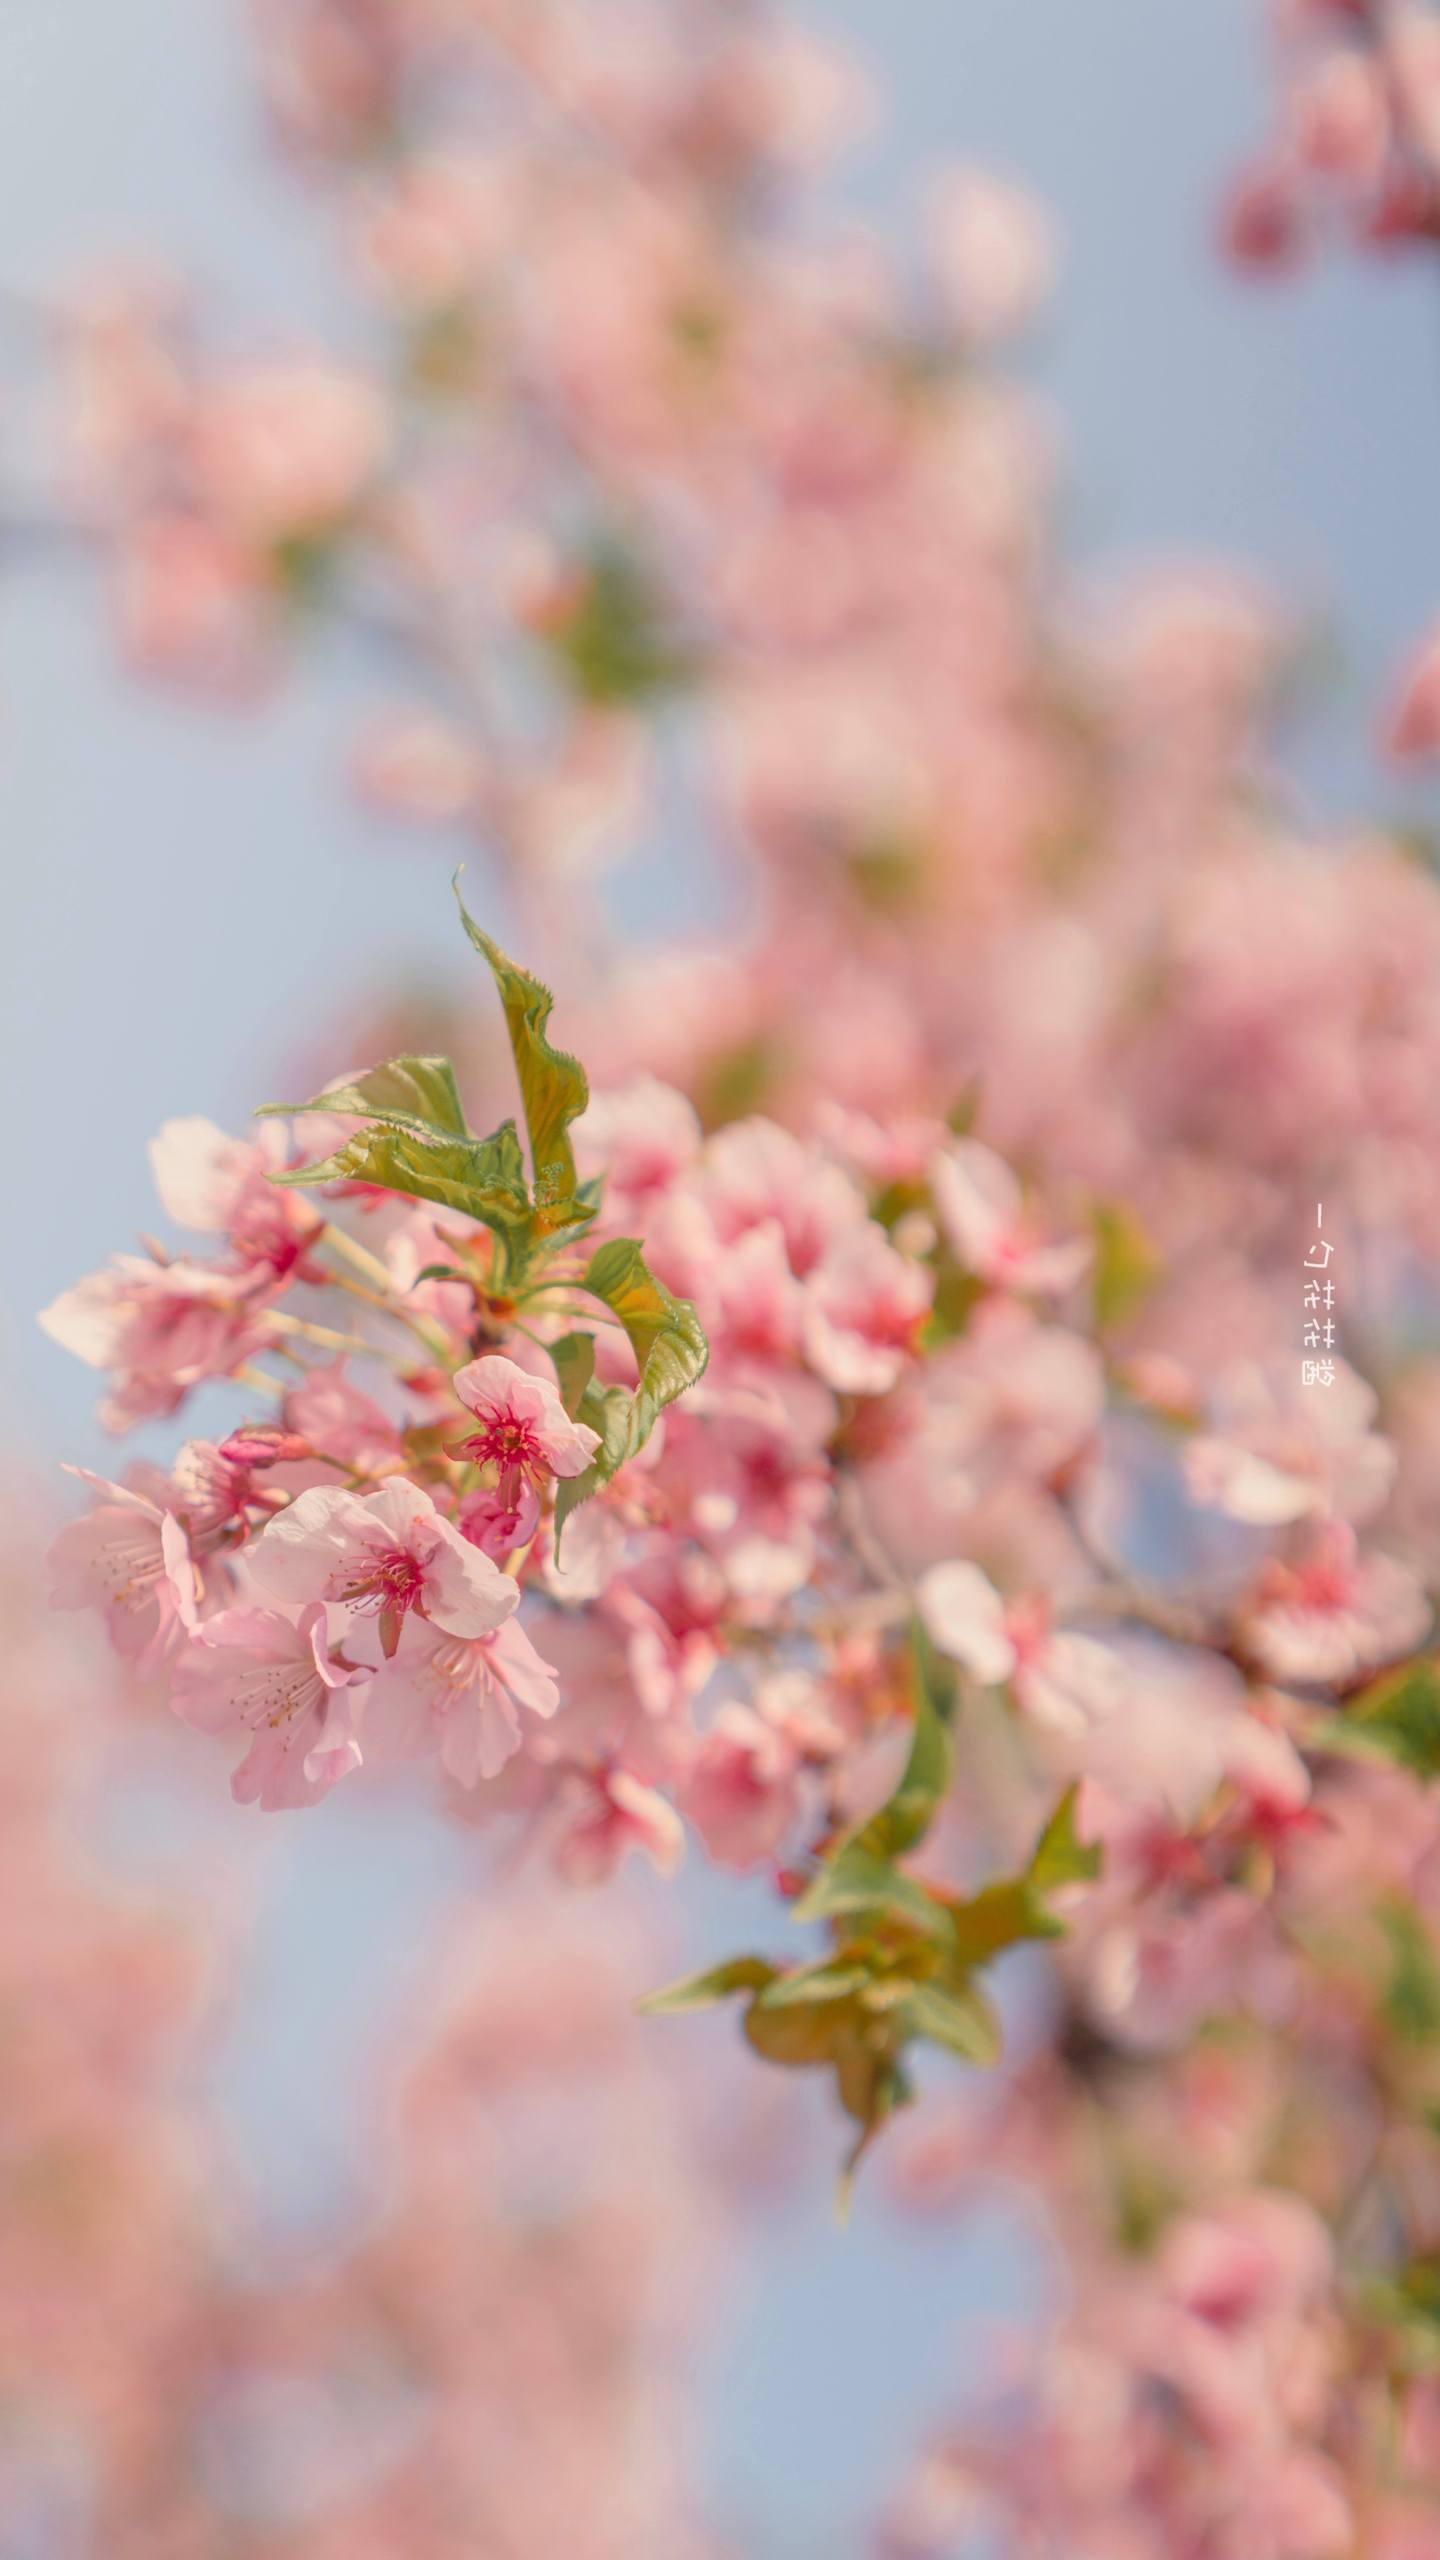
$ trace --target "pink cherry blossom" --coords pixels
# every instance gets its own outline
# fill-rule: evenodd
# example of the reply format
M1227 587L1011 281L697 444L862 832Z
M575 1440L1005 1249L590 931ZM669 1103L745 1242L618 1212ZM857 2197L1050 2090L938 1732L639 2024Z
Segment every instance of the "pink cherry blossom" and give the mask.
M151 1671L197 1623L200 1588L184 1529L173 1513L123 1485L75 1469L102 1499L86 1514L60 1531L49 1552L52 1604L65 1609L96 1606L103 1611L116 1650L141 1674Z
M599 1434L568 1416L555 1387L507 1358L491 1354L471 1362L455 1375L454 1390L481 1427L456 1445L457 1451L479 1465L493 1464L499 1469L501 1489L527 1481L539 1490L553 1477L573 1478L583 1473L599 1445Z
M168 1216L184 1228L225 1237L233 1253L243 1263L268 1264L277 1275L292 1272L322 1225L311 1202L297 1192L276 1187L269 1177L287 1163L288 1146L276 1122L266 1122L253 1142L230 1138L207 1119L197 1118L168 1121L150 1145L151 1167L160 1201Z
M796 1751L787 1734L744 1705L722 1707L700 1744L680 1793L680 1807L700 1835L710 1855L723 1865L744 1869L774 1856L796 1818L799 1806Z
M413 1612L447 1635L473 1639L493 1633L518 1605L519 1587L453 1527L422 1488L394 1476L375 1493L362 1497L343 1488L313 1487L267 1525L250 1552L247 1569L251 1584L265 1599L299 1607L321 1600L377 1620L385 1657L394 1656L406 1618Z
M243 539L263 543L323 529L344 516L359 500L383 460L388 431L384 401L375 383L326 361L316 360L255 366L219 380L198 399L188 438L187 462L200 505Z
M540 1520L539 1497L532 1483L522 1482L510 1497L495 1487L483 1487L461 1499L456 1515L456 1525L467 1540L499 1563L515 1549L526 1547L535 1536Z
M403 1451L399 1431L384 1409L351 1378L344 1357L327 1364L317 1364L308 1370L302 1382L288 1391L283 1407L286 1424L305 1441L343 1465L363 1474L386 1473L399 1465Z
M1264 1670L1275 1680L1346 1687L1364 1673L1401 1657L1424 1640L1432 1615L1422 1587L1405 1568L1381 1552L1361 1552L1353 1530L1343 1523L1329 1522L1320 1527L1293 1563L1277 1561L1267 1568L1243 1617L1245 1641Z
M264 1310L267 1275L262 1268L247 1273L181 1259L160 1262L120 1255L108 1269L78 1283L44 1310L39 1320L50 1338L94 1367L113 1371L113 1384L100 1410L108 1427L118 1432L147 1417L174 1412L191 1388L206 1378L229 1376L269 1339Z
M879 1394L893 1386L916 1345L918 1331L930 1304L931 1284L926 1270L896 1251L876 1225L866 1223L832 1245L804 1285L804 1342L810 1363L826 1383L846 1393Z
M939 281L955 321L966 336L980 342L1011 334L1028 323L1050 289L1057 252L1044 212L1030 196L981 169L957 166L946 171L932 186L928 205L931 252Z
M272 1610L237 1608L217 1614L196 1634L177 1663L172 1694L176 1714L202 1731L222 1735L236 1727L253 1737L231 1780L235 1800L275 1811L314 1803L336 1782L361 1764L362 1753L354 1728L358 1691L371 1678L369 1671L333 1659L328 1649L325 1606L312 1602L295 1621Z
M922 1617L935 1645L985 1686L1008 1682L1019 1708L1038 1727L1060 1735L1087 1736L1092 1722L1115 1711L1124 1690L1125 1668L1112 1649L1085 1634L1052 1631L1045 1607L1022 1603L1005 1604L982 1571L971 1563L953 1562L933 1566L921 1577L916 1596Z
M556 1678L517 1619L510 1617L489 1634L471 1638L448 1635L433 1627L417 1627L376 1678L367 1703L366 1721L377 1747L412 1755L437 1746L441 1763L450 1776L467 1789L494 1777L523 1743L522 1712L543 1719L553 1716L560 1699Z
M675 1873L683 1857L683 1828L673 1808L659 1793L623 1769L613 1769L583 1781L555 1843L556 1866L570 1884L595 1885L605 1881L632 1851L644 1854L663 1876Z
M650 1075L597 1094L573 1131L579 1158L587 1174L603 1173L606 1184L605 1214L611 1222L638 1211L657 1193L662 1193L694 1162L701 1145L700 1124L693 1105L684 1094Z
M1019 1185L1009 1166L975 1139L955 1140L931 1168L932 1191L941 1224L961 1266L993 1285L1025 1293L1059 1295L1072 1286L1089 1265L1092 1251L1086 1238L1075 1238L1063 1243L1045 1243L1027 1218Z
M1395 1475L1395 1451L1373 1427L1379 1403L1374 1390L1343 1361L1335 1361L1333 1385L1321 1396L1304 1387L1293 1361L1233 1364L1217 1381L1209 1400L1212 1431L1199 1434L1186 1446L1185 1475L1194 1501L1252 1526L1277 1527L1330 1510L1354 1522L1370 1518L1385 1500Z

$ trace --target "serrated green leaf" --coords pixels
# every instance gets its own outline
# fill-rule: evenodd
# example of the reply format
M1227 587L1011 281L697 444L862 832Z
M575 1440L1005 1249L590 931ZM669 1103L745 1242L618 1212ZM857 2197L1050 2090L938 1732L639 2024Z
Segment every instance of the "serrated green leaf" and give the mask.
M616 1315L625 1330L637 1363L638 1381L630 1400L625 1457L633 1456L649 1436L660 1413L702 1375L708 1358L708 1344L692 1302L676 1298L648 1271L638 1239L619 1238L600 1246L592 1256L577 1285Z
M406 1054L384 1063L305 1102L262 1105L256 1116L296 1115L313 1112L377 1119L457 1137L469 1135L451 1064L447 1059Z
M777 1968L765 1959L744 1955L646 1995L637 2004L646 2014L669 2015L702 2010L740 1991L761 1992L776 1978Z
M456 883L455 892L463 925L471 942L487 961L501 998L520 1091L532 1158L537 1234L544 1235L584 1221L594 1208L577 1194L576 1166L568 1134L569 1125L586 1109L589 1097L586 1073L576 1058L553 1047L545 1033L554 1001L548 987L511 960L468 914Z
M485 1140L444 1135L396 1121L377 1121L355 1134L330 1156L314 1164L290 1169L272 1178L283 1185L307 1187L337 1181L360 1182L439 1205L493 1227L514 1231L528 1224L530 1210L515 1126L509 1121Z

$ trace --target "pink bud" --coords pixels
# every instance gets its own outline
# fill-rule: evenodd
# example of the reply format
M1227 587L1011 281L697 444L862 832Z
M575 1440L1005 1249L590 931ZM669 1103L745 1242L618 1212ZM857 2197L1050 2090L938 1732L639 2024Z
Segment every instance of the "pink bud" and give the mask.
M241 1426L220 1444L220 1455L230 1466L260 1468L303 1460L312 1454L310 1444L303 1436L274 1424L247 1424Z
M1232 185L1222 211L1221 236L1225 253L1238 265L1254 273L1279 273L1295 269L1309 247L1303 209L1292 178L1282 169L1262 163L1241 175Z

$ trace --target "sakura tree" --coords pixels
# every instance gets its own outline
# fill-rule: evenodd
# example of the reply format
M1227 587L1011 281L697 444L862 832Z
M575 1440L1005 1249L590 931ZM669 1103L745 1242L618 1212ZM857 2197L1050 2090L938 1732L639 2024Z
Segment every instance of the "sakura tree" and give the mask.
M46 1311L48 1332L106 1375L104 1418L119 1432L225 1383L233 1418L159 1467L101 1483L55 1547L57 1598L102 1608L121 1656L226 1752L239 1799L309 1821L363 1769L427 1761L456 1823L499 1826L562 1898L639 1856L668 1877L688 1858L770 1879L774 1929L669 1990L634 1981L652 2013L734 2003L755 2056L834 2086L847 2178L901 2111L875 2170L929 2212L969 2199L996 2158L1024 2180L1068 2267L1068 2297L897 2491L882 2547L912 2560L966 2545L1123 2560L1427 2560L1440 2478L1436 1573L1440 892L1411 847L1380 832L1321 842L1273 763L1267 724L1290 642L1268 598L1216 574L1083 611L1052 541L1047 442L999 351L1047 285L1047 227L1008 187L963 167L936 182L915 266L829 216L819 171L862 101L854 71L779 19L725 7L283 3L260 14L265 94L285 149L335 212L374 351L234 361L164 295L105 288L54 316L67 461L52 499L111 565L121 644L144 673L263 699L328 622L362 634L405 690L358 744L360 787L464 849L478 992L443 1057L422 1014L337 1015L318 1090L238 1137L181 1117L153 1149L162 1209L193 1243L124 1257ZM1390 104L1389 17L1330 10L1299 165L1381 200L1425 145ZM678 766L691 857L730 889L735 930L661 951L615 933L603 866L672 803ZM1252 187L1231 217L1237 247L1275 256L1301 217Z

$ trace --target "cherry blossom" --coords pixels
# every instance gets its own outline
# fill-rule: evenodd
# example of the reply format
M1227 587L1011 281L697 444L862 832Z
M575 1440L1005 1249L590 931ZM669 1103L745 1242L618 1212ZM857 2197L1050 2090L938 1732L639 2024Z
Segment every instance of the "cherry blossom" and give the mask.
M49 1558L53 1602L60 1608L100 1607L117 1650L138 1672L149 1670L198 1622L199 1582L185 1533L177 1516L123 1485L86 1474L85 1479L102 1499L85 1515L70 1523L53 1541Z
M250 1584L267 1599L298 1606L327 1602L361 1617L376 1617L383 1654L394 1656L406 1619L413 1612L447 1635L475 1640L493 1633L516 1608L519 1588L455 1530L422 1487L394 1478L372 1494L361 1496L338 1487L312 1487L269 1523L247 1558Z
M521 1712L544 1719L554 1714L560 1696L553 1674L516 1618L510 1616L486 1636L460 1637L430 1627L407 1638L394 1661L379 1673L367 1700L366 1725L379 1747L412 1754L437 1745L443 1768L464 1788L493 1778L522 1744Z
M567 1479L582 1473L599 1445L599 1434L568 1416L554 1387L542 1378L527 1373L512 1360L488 1354L457 1371L454 1381L455 1392L481 1426L455 1447L478 1465L495 1465L502 1489L525 1480L538 1487L554 1476Z
M180 1718L208 1733L224 1734L237 1726L252 1739L230 1782L235 1800L273 1811L315 1803L337 1781L362 1764L361 1746L355 1731L356 1690L369 1682L368 1670L336 1660L329 1652L325 1606L313 1602L294 1620L268 1609L227 1609L208 1620L183 1653L175 1670L173 1699Z

